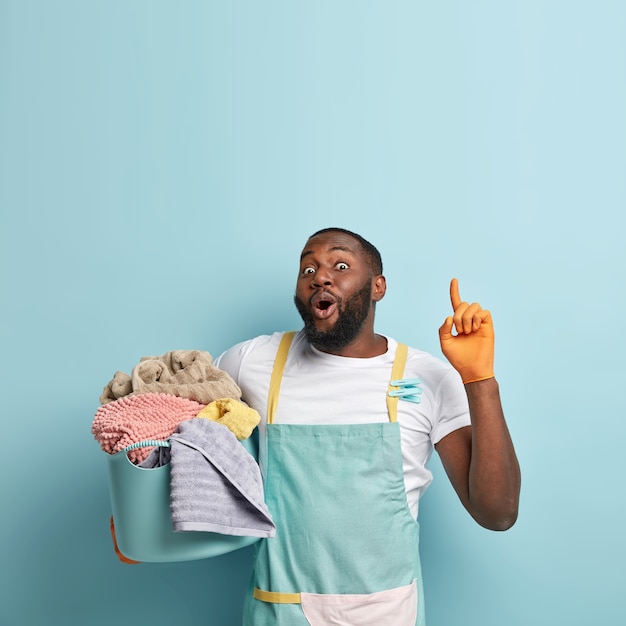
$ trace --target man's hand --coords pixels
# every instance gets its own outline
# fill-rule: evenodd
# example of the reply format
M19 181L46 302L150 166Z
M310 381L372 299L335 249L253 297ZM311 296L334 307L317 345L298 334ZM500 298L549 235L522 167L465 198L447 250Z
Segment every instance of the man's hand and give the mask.
M493 365L494 355L494 333L490 311L482 309L478 303L469 304L461 300L457 279L453 278L450 285L450 293L453 315L446 318L439 330L440 341L442 352L452 365L459 373L465 384L494 377ZM456 335L452 334L453 325L456 330Z

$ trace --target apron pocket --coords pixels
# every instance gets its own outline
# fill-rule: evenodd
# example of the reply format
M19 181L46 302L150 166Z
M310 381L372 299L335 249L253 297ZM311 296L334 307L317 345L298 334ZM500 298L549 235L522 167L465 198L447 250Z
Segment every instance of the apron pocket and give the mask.
M301 604L303 612L311 626L378 626L389 623L391 617L395 626L415 626L417 615L417 586L415 580L409 585L388 590L369 594L323 594L301 593Z

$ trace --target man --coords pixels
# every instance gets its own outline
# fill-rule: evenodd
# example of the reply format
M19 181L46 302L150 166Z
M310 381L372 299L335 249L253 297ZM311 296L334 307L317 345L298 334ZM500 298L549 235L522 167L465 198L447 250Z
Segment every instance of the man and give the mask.
M477 522L488 529L505 530L516 522L521 474L503 414L493 368L493 329L490 314L478 305L461 301L456 279L450 283L452 313L439 329L442 351L452 366L374 331L375 308L387 289L377 248L360 236L344 229L334 228L319 231L309 238L302 252L294 302L305 324L301 332L258 337L229 349L215 362L239 383L245 401L261 413L259 462L264 479L266 501L277 527L276 537L257 543L254 571L244 609L245 626L288 625L412 626L425 623L416 521L419 498L433 477L425 467L434 446L463 505Z

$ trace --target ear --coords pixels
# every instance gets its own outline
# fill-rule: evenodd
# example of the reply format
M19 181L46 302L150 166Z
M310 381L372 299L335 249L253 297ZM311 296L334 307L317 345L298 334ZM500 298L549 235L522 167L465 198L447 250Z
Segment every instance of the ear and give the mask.
M386 292L386 278L382 275L378 275L372 279L372 300L375 302L381 301Z

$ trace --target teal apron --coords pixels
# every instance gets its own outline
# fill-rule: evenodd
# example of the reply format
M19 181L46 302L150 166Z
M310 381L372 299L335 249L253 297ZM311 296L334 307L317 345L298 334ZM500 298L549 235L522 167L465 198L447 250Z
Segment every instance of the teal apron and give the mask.
M390 422L349 425L273 424L283 372L293 333L283 335L276 358L269 391L266 437L267 455L265 491L266 501L277 527L276 537L257 542L254 571L244 606L244 626L364 626L388 624L395 626L423 626L425 622L421 572L418 550L419 528L408 507L404 482L399 425L397 421L397 398L387 397ZM398 345L390 380L402 378L407 352L406 346Z

